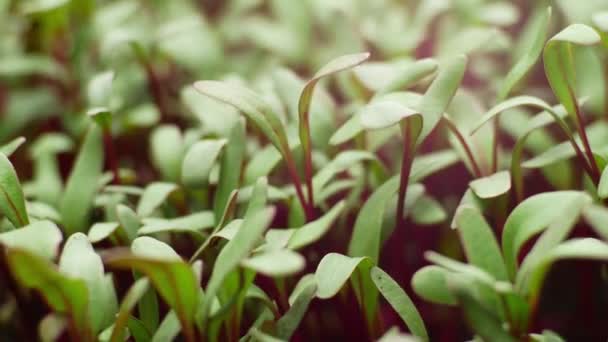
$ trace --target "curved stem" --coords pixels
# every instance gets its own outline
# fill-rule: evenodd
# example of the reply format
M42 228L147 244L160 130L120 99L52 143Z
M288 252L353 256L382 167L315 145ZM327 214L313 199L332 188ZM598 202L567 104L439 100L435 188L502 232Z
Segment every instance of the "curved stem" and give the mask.
M118 162L116 155L111 133L109 128L103 128L103 137L104 145L106 153L106 157L108 161L108 164L111 170L113 175L113 179L112 183L119 185L121 184Z
M307 203L304 196L302 189L302 185L296 169L294 163L293 158L290 153L287 153L285 157L286 157L286 162L289 173L295 188L296 194L305 212L307 220L308 222L314 218L314 214L312 209L313 207L311 203Z
M475 159L471 149L469 145L466 141L463 135L452 121L448 117L444 116L442 118L445 123L450 130L456 137L459 142L463 148L468 158L472 168L473 168L473 172L476 178L482 178L483 174L478 164Z
M577 128L583 144L588 161L591 171L590 176L594 182L596 186L598 185L600 176L600 172L591 148L585 129L583 122L583 118L578 104L575 100L574 103L575 113L577 117Z
M498 158L499 136L499 131L500 133L499 125L500 127L499 121L499 117L496 117L493 121L493 133L492 154L491 172L495 174L498 170Z

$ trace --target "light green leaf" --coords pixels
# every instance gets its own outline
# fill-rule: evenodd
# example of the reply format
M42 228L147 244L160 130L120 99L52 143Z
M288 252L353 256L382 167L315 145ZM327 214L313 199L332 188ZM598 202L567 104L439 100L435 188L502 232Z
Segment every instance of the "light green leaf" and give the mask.
M287 242L287 248L296 250L315 242L326 234L345 207L345 202L343 201L338 203L330 210L320 218L305 225L295 230Z
M262 253L240 261L242 266L253 270L264 275L277 278L278 277L284 277L298 273L305 267L305 259L298 253L285 249L281 249Z
M117 301L111 278L106 278L104 274L104 268L100 256L96 253L85 235L79 232L72 235L66 242L59 261L59 270L63 273L75 278L82 279L86 283L88 291L91 295L89 297L89 312L88 316L94 333L97 333L106 328L111 324L117 311Z
M219 181L214 198L213 208L216 218L220 218L228 203L232 192L239 188L242 166L245 155L246 138L245 125L244 121L238 120L231 130L228 142L221 158L220 175Z
M182 183L187 186L194 187L201 187L207 185L210 173L223 147L226 143L226 140L204 140L195 143L189 148L184 157L182 164L181 170Z
M173 125L162 125L155 129L150 136L150 144L151 160L156 169L162 174L162 179L171 182L178 182L180 179L180 175L184 151L184 139L178 127Z
M88 226L88 217L93 205L93 201L98 189L96 185L102 174L104 158L101 129L96 125L90 125L75 162L70 173L60 205L60 212L65 229L68 234L80 231L84 231Z
M597 190L598 197L601 199L605 199L608 198L608 168L605 167L601 175L600 181Z
M145 278L141 278L132 284L127 292L121 304L112 329L112 333L110 339L111 342L119 342L124 340L123 338L124 328L127 326L131 312L137 303L143 296L149 287L149 281Z
M158 219L150 220L150 222L144 221L144 225L138 230L137 235L143 235L165 232L188 232L197 234L201 234L202 231L214 227L215 219L212 211L204 211L186 216L170 219Z
M265 178L260 178L256 184L254 191L242 224L246 229L239 229L236 234L222 249L217 257L215 264L206 289L206 294L200 310L204 320L205 319L211 306L212 300L214 298L228 274L234 270L239 264L250 252L261 237L274 215L274 210L270 209L263 209L266 201L267 182Z
M429 337L422 319L414 304L409 297L396 281L391 278L386 272L377 267L373 267L370 274L372 280L380 292L398 314L412 333L423 341L428 341Z
M348 249L348 254L353 257L369 257L373 263L378 263L380 251L382 225L385 211L389 205L391 200L393 200L399 186L399 177L393 177L387 181L375 190L362 207L357 217Z
M540 56L544 45L552 11L550 6L544 11L539 11L538 15L538 19L534 20L535 26L535 39L529 43L532 45L525 47L525 53L511 69L505 78L498 92L498 101L504 101L510 93L514 87L534 65Z
M317 285L317 298L326 299L334 297L349 279L357 267L361 265L364 267L370 267L372 263L369 258L363 257L352 258L347 256L336 253L329 253L322 258L315 272L315 278Z
M465 206L458 209L455 215L456 225L457 225L463 247L469 263L478 267L486 271L498 280L508 280L508 276L499 246L492 230L485 220L480 211L475 208Z
M192 339L194 333L193 329L198 300L199 288L197 279L190 265L182 261L180 257L167 245L157 240L147 237L141 237L134 240L132 246L132 253L125 252L120 250L109 252L104 258L105 263L113 267L124 269L133 269L146 275L160 295L175 312L181 324L183 333Z
M544 49L543 57L545 72L550 85L559 101L565 107L567 112L578 125L582 124L575 94L576 83L572 50L572 45L587 46L598 44L600 41L600 35L592 28L583 24L574 24L567 27L551 38L547 43Z
M29 224L29 220L27 212L22 188L15 170L12 164L5 155L0 153L0 190L3 194L0 198L0 210L11 222L16 227L21 227Z
M608 241L608 225L606 224L608 221L608 209L602 206L596 205L589 205L583 212L583 216L585 220L591 227L603 240Z
M493 198L497 197L506 193L510 190L511 186L511 177L509 171L502 171L492 175L474 180L469 185L473 192L480 198L484 199Z
M460 85L466 69L467 59L465 55L461 55L453 58L446 59L445 62L440 63L438 74L424 95L417 109L422 113L424 123L419 140L421 142L427 137L440 120L442 116Z
M295 331L306 313L311 301L315 296L317 288L316 284L313 281L305 284L291 302L291 306L287 312L276 322L276 333L278 337L284 340L290 340Z
M284 128L279 118L270 105L261 99L263 97L257 94L245 87L232 83L217 81L198 81L194 83L194 87L198 92L234 107L240 111L260 129L264 134L281 153L285 157L290 153L288 149L287 138Z
M21 136L16 138L5 144L0 147L0 153L4 154L5 156L9 157L22 145L26 142L26 138Z
M19 229L17 229L0 234L0 244L10 248L19 248L35 254L46 259L51 260L55 258L58 252L59 246L63 239L61 232L57 226L53 222L47 221L38 221L30 224Z
M413 289L416 294L426 300L434 303L448 305L456 305L457 300L450 291L448 284L448 271L441 267L433 265L429 266L426 266L417 271L411 280Z
M137 214L141 217L146 217L151 215L167 198L173 191L177 190L177 186L172 183L167 183L155 182L148 185L145 189L139 201L137 208Z
M398 123L402 120L415 115L420 115L420 113L416 110L408 108L395 101L381 100L371 102L369 105L362 108L360 114L359 113L362 127L366 129L380 129L389 127Z
M137 232L141 225L141 221L135 212L131 208L126 206L122 204L116 205L116 216L122 228L125 232L129 240L132 241L136 238Z
M20 249L9 249L7 255L7 262L13 275L22 287L38 290L44 298L46 302L55 312L65 314L69 316L73 322L76 332L79 336L71 336L77 340L89 341L93 340L91 328L89 325L88 291L85 282L80 279L76 279L68 277L59 272L53 264L42 258Z
M517 269L517 258L520 250L524 243L534 235L542 231L556 219L560 217L554 213L560 213L566 210L570 207L582 201L589 201L589 196L582 192L572 191L558 191L556 192L547 192L530 197L518 205L510 214L505 223L502 235L502 246L505 262L510 278L514 279L515 273Z
M110 236L119 228L120 224L117 222L97 222L89 229L88 234L88 238L91 243L96 243L102 241Z
M309 122L311 102L317 82L321 79L342 71L350 69L362 63L369 58L370 54L366 53L353 54L339 57L330 61L315 74L312 79L308 81L301 93L298 103L299 123L299 136L305 159L305 172L309 181L312 177L312 160L311 141L310 122ZM309 189L311 195L313 189Z
M414 203L409 205L410 217L416 224L423 225L434 225L445 221L448 216L445 210L437 200L426 194L421 194L419 198L416 199ZM406 203L406 209L408 209L408 203ZM405 202L408 202L407 197ZM408 197L412 198L413 196Z

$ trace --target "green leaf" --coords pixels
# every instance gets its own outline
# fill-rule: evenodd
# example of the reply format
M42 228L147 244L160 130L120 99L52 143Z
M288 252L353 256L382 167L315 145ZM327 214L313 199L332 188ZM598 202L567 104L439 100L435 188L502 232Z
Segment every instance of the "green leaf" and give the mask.
M505 262L510 278L513 279L517 268L517 258L520 250L524 243L534 235L542 231L557 218L555 214L565 211L570 207L581 201L589 201L589 196L582 192L572 191L559 191L555 192L548 192L532 196L521 203L511 212L505 223L502 235L502 246Z
M74 339L85 341L93 341L92 332L89 325L88 300L88 291L84 280L71 278L64 275L57 270L55 266L48 261L29 252L18 249L9 249L7 255L7 262L13 275L20 285L26 288L34 289L39 292L44 298L46 302L55 312L65 314L73 321L74 330L71 334Z
M597 194L600 199L604 199L608 198L608 168L604 168L603 172L602 172L599 184L597 190Z
M165 232L188 232L197 234L201 234L202 231L214 227L215 218L212 211L204 211L186 216L170 219L155 219L148 222L144 219L144 225L138 230L137 235L143 235Z
M145 277L138 280L130 287L121 303L120 308L116 317L112 332L110 339L111 342L116 342L123 341L123 332L129 321L130 314L137 303L143 296L149 288L149 281Z
M424 299L434 303L448 305L457 305L457 300L450 291L448 284L448 271L441 267L433 265L423 267L415 273L411 281L414 292Z
M538 18L534 20L534 28L535 36L533 40L529 42L531 46L526 46L524 55L520 57L516 64L514 65L505 78L498 92L498 101L502 101L506 99L516 85L534 65L540 56L544 45L548 29L552 10L550 6L547 9L538 13Z
M508 276L499 246L492 230L483 217L480 211L475 208L469 207L460 207L455 214L455 219L468 262L486 271L498 280L508 280Z
M121 225L117 222L98 222L92 225L87 234L88 240L92 243L96 243L106 239L112 235Z
M289 341L303 318L308 309L310 302L315 296L317 288L316 284L314 282L310 282L303 285L291 302L291 306L287 312L276 322L276 335L281 339Z
M252 257L240 261L242 266L253 270L264 275L276 278L279 277L284 277L298 273L305 267L305 261L304 257L297 253L286 249L279 249L252 256Z
M261 99L263 97L244 87L233 83L217 81L198 81L194 83L194 87L198 92L224 103L231 105L240 111L258 127L284 157L290 153L288 149L287 138L284 128L279 118L270 105Z
M340 153L330 162L317 172L313 179L313 187L316 193L320 193L325 185L329 182L338 174L350 168L358 163L368 161L372 161L382 165L374 154L367 151L353 150L349 150Z
M363 126L362 128L360 117L358 113L356 113L349 118L341 127L340 126L331 137L329 141L330 145L334 146L342 144L350 140L356 136L363 131Z
M409 215L416 224L423 225L435 225L444 222L448 216L445 210L437 200L425 194L421 194L409 208L410 213ZM406 209L408 209L408 204L406 203ZM408 202L407 198L406 202Z
M371 102L369 105L362 108L360 115L362 127L366 129L380 129L389 127L394 125L409 117L416 115L420 116L420 113L416 110L408 108L395 101L381 100Z
M530 277L530 282L529 291L532 295L533 303L538 299L538 294L541 288L543 280L551 265L558 260L569 259L574 259L608 261L608 244L593 238L578 238L566 241L556 247L543 257L542 261L532 270Z
M608 225L604 224L608 221L608 209L602 206L596 205L589 205L583 212L583 216L585 220L591 227L603 240L608 241Z
M152 163L161 174L163 180L177 183L180 179L180 175L184 151L184 139L178 127L173 125L162 125L155 129L150 136L150 145L151 159Z
M322 78L327 77L342 71L350 69L362 63L369 58L370 54L366 52L357 54L345 55L332 60L324 66L314 75L312 79L308 81L301 93L298 103L299 123L299 136L305 159L306 171L308 180L312 177L312 161L310 123L309 120L311 103L316 85Z
M124 269L133 269L146 275L150 280L160 295L176 313L185 335L193 337L193 329L198 300L199 288L197 279L190 265L186 263L167 245L157 240L146 237L141 237L134 240L132 246L132 253L118 250L109 252L104 258L105 263L113 267Z
M326 234L345 207L345 202L342 201L338 203L330 210L320 218L305 225L295 230L287 242L287 248L295 250L311 244L317 241Z
M412 333L414 335L424 341L428 341L429 337L422 319L414 304L409 297L396 281L391 278L386 272L377 267L373 267L370 274L372 280L380 292L398 314Z
M5 155L0 153L0 191L2 192L2 196L0 196L0 210L11 222L16 227L21 227L29 224L29 220L25 204L24 195L15 170L12 164Z
M451 101L459 86L464 76L467 62L466 56L462 55L444 60L440 65L438 73L436 77L433 81L424 95L417 109L421 112L424 119L424 123L419 140L421 142L427 137L440 120L443 114Z
M137 214L141 217L146 217L151 215L169 196L173 192L177 190L177 186L172 183L167 183L155 182L148 185L144 191L139 201L137 208Z
M369 257L373 263L377 263L379 259L382 225L385 211L396 194L399 184L399 177L393 177L375 190L362 207L357 217L348 249L348 254L353 257Z
M214 164L226 142L226 140L204 140L195 143L189 148L184 157L181 168L181 177L183 184L190 187L201 187L207 185L210 173Z
M75 162L67 182L60 204L60 211L63 224L68 234L80 231L84 231L88 226L88 217L93 205L93 201L98 189L96 185L102 173L104 158L101 129L96 125L90 125Z
M321 259L314 275L317 285L317 298L326 299L334 297L349 279L355 270L361 265L369 267L372 263L370 259L366 257L359 257L353 258L336 253L329 253Z
M497 315L483 306L465 291L461 290L456 292L461 306L463 307L465 316L467 320L477 335L481 336L484 340L502 342L513 342L517 341L504 329L503 323Z
M39 256L40 257L51 260L55 258L58 252L59 246L63 239L60 229L52 222L47 221L37 221L21 228L6 232L0 234L0 244L10 248L19 248Z
M213 207L216 219L223 216L221 216L229 202L230 197L232 192L239 188L242 166L245 155L246 138L245 125L243 121L239 120L232 128L228 142L224 150L221 160L219 184L217 186Z
M87 86L87 98L89 107L103 107L110 108L111 103L112 89L112 84L116 75L112 70L108 71L101 72L93 76L93 77L89 82ZM109 127L102 123L101 127Z
M91 295L89 297L89 315L93 333L97 333L106 328L112 323L114 316L117 311L117 301L111 276L106 277L104 273L104 269L102 261L98 254L96 253L85 235L81 233L74 233L66 242L59 261L59 270L64 273L72 277L84 280Z
M9 157L22 145L26 142L26 138L21 136L16 138L5 144L0 147L0 153L4 154L5 156Z
M206 289L206 294L201 309L201 313L205 320L213 299L217 293L226 276L236 268L239 264L250 252L261 237L274 215L274 210L270 209L263 209L266 201L267 182L265 178L260 178L256 184L254 191L242 224L246 229L239 229L236 234L222 249L218 255Z
M137 232L141 225L141 221L135 212L131 208L126 206L122 204L116 205L116 216L122 228L125 232L129 240L132 241L136 238Z
M579 121L580 119L576 96L574 92L576 88L576 83L572 50L572 45L587 46L598 44L600 41L600 37L596 31L590 27L583 24L574 24L567 27L551 38L547 43L544 49L543 57L545 73L552 89L558 99L575 122L582 127L583 123Z
M420 59L421 60L412 61L408 59L400 59L395 61L385 62L368 63L360 66L352 71L363 84L367 88L378 93L387 93L408 88L437 70L438 62L430 58Z
M484 199L493 198L497 197L506 193L510 190L511 186L511 177L508 171L502 171L492 175L474 180L469 185L473 192L480 198Z

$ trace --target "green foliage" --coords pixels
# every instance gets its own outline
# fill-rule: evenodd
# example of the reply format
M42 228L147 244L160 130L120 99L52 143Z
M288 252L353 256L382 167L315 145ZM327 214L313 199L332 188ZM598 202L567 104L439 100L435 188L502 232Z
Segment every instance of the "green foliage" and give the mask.
M476 341L561 341L567 339L597 339L595 330L582 326L547 325L551 311L561 309L563 322L580 322L606 303L604 267L608 259L608 127L606 123L608 78L608 5L602 0L569 1L414 0L410 1L235 0L221 1L21 1L0 1L0 246L0 335L9 340L139 341L265 341L359 339L386 341L429 341L457 335ZM568 300L554 297L561 282L586 286L568 289ZM604 264L587 270L561 260L586 260ZM421 301L458 308L448 313Z

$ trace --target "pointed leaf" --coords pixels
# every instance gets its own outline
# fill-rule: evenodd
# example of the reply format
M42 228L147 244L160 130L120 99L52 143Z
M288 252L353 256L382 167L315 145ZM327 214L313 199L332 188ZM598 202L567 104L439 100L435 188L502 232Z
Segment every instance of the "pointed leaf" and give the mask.
M68 233L73 233L79 231L84 231L88 226L88 217L93 205L93 201L98 189L96 185L102 173L104 157L102 142L102 133L100 128L96 125L90 125L75 162L67 182L64 193L61 200L60 209L63 225Z
M508 276L499 246L492 230L483 217L480 211L475 208L465 206L458 209L455 215L456 223L468 262L486 271L492 275L498 280L508 280Z
M582 201L588 201L588 197L585 193L574 191L558 191L544 193L533 196L520 203L510 214L505 223L502 235L502 246L505 262L510 278L513 279L517 268L517 258L520 250L524 243L534 235L542 231L556 219L560 217L554 214L559 213L564 211L575 204ZM547 203L551 203L548 207Z
M318 287L317 290L317 298L326 299L334 297L349 279L359 265L366 264L371 265L370 258L362 257L353 258L336 253L329 253L322 258L315 272L315 279Z
M0 200L0 210L11 222L16 227L21 227L29 224L29 219L27 214L23 192L16 172L12 164L5 155L0 153L0 189L1 193Z
M208 183L209 175L221 150L226 143L226 140L203 140L195 143L189 148L184 157L181 168L182 183L187 186L194 187L200 187L204 186Z
M371 276L372 280L380 292L398 314L412 333L423 341L428 341L429 337L420 314L414 304L409 297L396 281L391 278L386 272L377 267L373 267L371 271Z
M511 186L511 177L508 171L502 171L492 175L474 180L469 185L475 194L480 198L484 199L493 198L497 197L506 193L510 190Z
M46 259L52 260L56 257L59 246L63 239L61 232L57 226L53 222L47 221L37 221L19 229L17 229L0 234L0 244L10 248L19 248L35 254Z
M137 214L141 217L146 217L151 215L167 198L171 193L177 189L176 185L172 183L166 183L156 182L148 185L144 191L139 201L137 208Z

